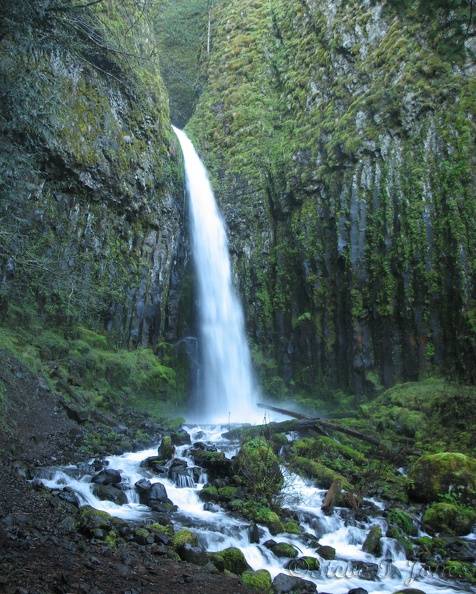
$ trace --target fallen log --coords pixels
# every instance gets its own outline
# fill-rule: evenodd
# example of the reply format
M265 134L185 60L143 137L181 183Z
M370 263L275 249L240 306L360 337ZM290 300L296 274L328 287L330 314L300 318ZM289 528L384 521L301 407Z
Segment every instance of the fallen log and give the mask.
M381 441L373 437L362 433L356 430L347 428L318 418L313 418L302 414L265 404L259 403L258 407L273 411L296 418L300 420L299 426L304 427L316 425L319 425L328 429L334 430L378 446L381 446Z

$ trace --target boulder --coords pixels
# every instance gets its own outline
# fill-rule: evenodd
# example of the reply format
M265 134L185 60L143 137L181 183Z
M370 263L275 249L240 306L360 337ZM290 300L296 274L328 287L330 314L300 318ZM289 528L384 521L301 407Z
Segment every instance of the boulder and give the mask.
M128 500L126 494L121 490L112 485L108 485L96 484L93 489L93 493L98 499L103 500L112 501L118 505L122 505L127 504Z
M334 547L323 545L319 545L316 550L316 551L321 558L325 560L334 560L336 557L336 550Z
M272 585L273 591L277 594L311 594L317 592L317 586L312 582L296 577L281 573L274 578Z
M244 572L252 569L249 565L242 551L235 547L230 547L223 550L217 554L223 559L224 565L224 569L233 573L240 575Z
M164 435L158 448L158 457L162 460L168 460L172 459L175 453L175 448L169 435Z
M107 469L102 470L96 475L92 478L91 482L101 485L110 485L117 484L121 482L121 475L120 471L113 469L105 468Z
M184 561L192 563L196 565L206 565L208 562L208 557L206 552L199 547L190 545L191 544L186 543L177 551L181 559Z
M433 505L424 513L423 519L423 523L435 530L437 532L444 532L458 536L462 536L471 532L473 527L476 522L476 511L472 508L448 502L441 502Z
M458 492L463 501L466 496L470 497L476 488L476 459L459 453L451 453L446 452L423 456L416 461L409 474L410 484L409 495L418 501L429 503L438 500L441 495L448 494L453 491Z
M256 571L250 570L245 571L241 576L242 582L248 587L258 592L270 592L272 582L270 572L264 569L261 569Z
M372 526L362 546L362 551L378 556L381 554L382 546L381 547L382 529L378 526Z

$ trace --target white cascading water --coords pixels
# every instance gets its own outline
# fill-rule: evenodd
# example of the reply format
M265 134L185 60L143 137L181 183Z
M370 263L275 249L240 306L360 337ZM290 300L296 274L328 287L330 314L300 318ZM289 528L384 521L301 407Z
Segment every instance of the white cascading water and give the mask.
M267 569L273 578L280 573L286 573L314 582L318 592L331 592L335 594L347 594L351 588L361 588L369 594L390 594L408 588L415 588L427 594L463 594L476 593L476 588L470 584L458 584L447 574L431 573L418 562L407 560L402 547L393 539L384 537L382 556L376 557L363 551L361 547L372 525L379 525L385 535L387 524L383 517L372 517L362 520L346 518L345 510L336 509L331 518L323 514L321 507L326 491L315 487L292 473L286 472L286 483L282 495L286 504L298 518L302 532L318 538L320 544L335 547L336 561L321 560L321 570L307 570L297 566L286 569L286 559L278 559L263 544L270 539L291 544L297 547L303 557L317 557L316 550L305 538L285 533L272 536L266 527L259 525L260 543L250 543L250 522L231 517L217 505L213 511L206 510L198 495L203 484L181 488L169 479L155 477L148 469L140 466L140 461L157 454L157 447L139 452L107 458L109 467L121 471L123 485L132 487L125 490L128 500L126 506L99 500L93 493L92 475L79 472L77 467L58 469L42 469L37 477L50 489L61 489L68 487L74 490L83 504L88 504L118 517L135 521L154 521L154 513L147 507L138 503L134 484L142 478L147 478L151 483L160 482L165 486L168 496L179 509L173 516L175 528L188 527L196 533L203 548L208 551L219 551L229 547L240 547L252 569ZM229 457L235 455L240 444L231 442L220 437L226 426L196 426L186 426L193 444L198 439L207 444L213 443ZM366 579L358 563L373 564L377 572L374 580ZM187 457L188 446L179 446L176 455L187 460L190 467L194 466L193 459ZM472 540L476 538L474 534L467 537Z
M201 380L194 420L211 423L249 421L258 414L255 405L255 391L250 354L245 335L243 313L233 287L227 239L223 220L219 212L206 170L191 142L183 131L174 128L183 152L186 182L190 205L193 254L199 286L199 326L202 357Z

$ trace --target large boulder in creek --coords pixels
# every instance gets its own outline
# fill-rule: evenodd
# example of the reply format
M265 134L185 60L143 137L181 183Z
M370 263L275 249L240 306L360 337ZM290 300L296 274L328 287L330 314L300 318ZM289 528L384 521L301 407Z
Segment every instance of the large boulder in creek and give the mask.
M242 479L244 484L253 493L260 495L269 496L278 494L283 485L284 481L279 462L273 451L271 444L264 438L258 437L250 440L244 444L233 462L233 467L237 475Z
M93 494L99 499L113 502L119 505L125 505L128 501L127 496L124 491L112 485L108 485L96 484L93 488Z
M162 483L158 482L152 484L146 479L142 479L135 483L135 485L139 495L139 499L140 503L149 506L153 511L165 512L172 511L175 507L172 501L168 498L166 488Z
M381 556L382 547L381 543L382 533L382 529L378 526L372 526L362 546L363 551L377 556Z
M160 459L165 461L170 460L174 457L176 449L172 442L171 437L167 435L164 435L158 448L158 456Z
M439 500L439 496L456 492L462 500L469 499L476 489L476 459L459 453L451 453L446 452L423 456L416 461L411 470L409 476L411 486L408 493L416 500L427 503Z
M120 471L113 469L105 468L107 469L102 470L90 480L92 482L99 485L112 485L117 484L121 482L121 475Z
M281 573L274 578L272 585L273 591L277 594L311 594L317 592L316 584L307 580Z

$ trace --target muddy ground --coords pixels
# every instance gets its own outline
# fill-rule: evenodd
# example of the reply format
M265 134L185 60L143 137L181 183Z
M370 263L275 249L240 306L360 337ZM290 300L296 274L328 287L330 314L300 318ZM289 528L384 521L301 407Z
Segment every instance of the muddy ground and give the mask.
M85 429L67 416L66 411L60 403L61 394L51 390L43 379L34 375L17 359L0 348L0 592L24 594L69 593L91 593L136 594L154 592L172 594L192 593L211 594L245 594L254 592L243 585L237 576L223 573L213 574L206 568L151 554L147 547L131 542L112 547L90 539L78 532L75 525L75 512L63 506L58 506L54 498L46 496L44 490L34 487L29 481L36 467L79 462L85 459L78 445L78 433L94 429L94 424Z

